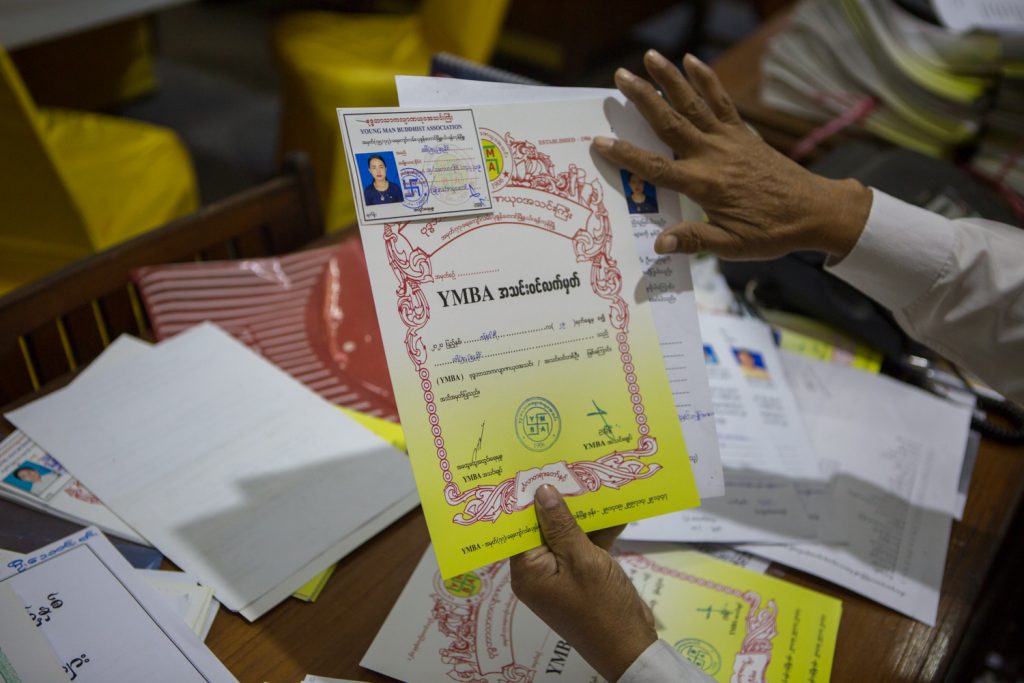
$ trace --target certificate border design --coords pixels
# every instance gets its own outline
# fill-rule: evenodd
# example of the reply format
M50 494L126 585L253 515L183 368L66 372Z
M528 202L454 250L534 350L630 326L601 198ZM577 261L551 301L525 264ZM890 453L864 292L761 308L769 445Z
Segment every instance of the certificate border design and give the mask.
M494 599L496 593L508 579L508 575L501 576L502 570L507 568L507 563L499 562L474 571L484 586L478 595L468 598L458 598L445 590L440 572L435 572L434 579L433 607L430 613L439 631L449 642L438 651L441 661L451 667L447 676L457 681L480 681L488 683L530 683L537 671L516 661L515 644L509 638L506 654L510 660L503 664L500 671L485 671L478 654L481 610ZM512 609L504 615L504 626L510 631L515 608L521 603L512 594ZM499 650L494 650L490 654L495 657Z
M603 187L599 178L585 183L585 172L572 163L566 172L558 173L549 156L539 151L533 143L481 128L481 138L500 147L511 168L502 178L504 186L536 190L573 202L590 211L584 225L571 237L577 262L590 264L590 287L597 296L609 302L609 320L617 331L616 340L637 426L638 436L636 447L630 450L616 451L595 460L582 460L564 464L588 493L606 487L617 489L635 480L650 478L663 466L639 460L658 453L657 439L651 435L630 351L628 326L630 309L621 296L622 274L611 254L612 228L603 200ZM399 283L396 292L397 313L406 328L405 347L419 377L426 411L444 484L444 497L450 507L465 507L453 517L453 522L464 526L484 521L493 522L503 515L518 511L515 492L517 474L494 485L480 485L464 491L453 481L429 371L425 366L428 353L420 332L430 320L430 307L421 285L433 282L430 256L418 247L414 248L401 233L410 223L389 223L384 225L383 236L388 262ZM478 228L486 225L485 220L477 219Z
M473 571L484 587L473 597L457 597L446 591L440 571L434 572L431 616L439 632L449 642L437 651L443 663L452 666L447 675L454 680L473 680L494 683L522 683L531 680L537 671L516 661L514 641L507 642L509 661L502 666L500 671L485 671L478 654L481 629L481 608L494 604L494 595L508 579L506 560ZM734 654L732 681L767 683L766 672L772 653L772 641L777 634L777 607L774 600L769 600L762 606L762 597L754 591L737 589L662 565L640 553L622 552L615 554L616 560L623 564L712 590L739 599L749 607L745 622L745 633L739 652ZM503 613L504 627L511 633L514 608ZM488 639L492 637L488 625L484 624ZM519 604L518 598L513 597L513 607ZM498 651L488 653L497 657Z
M772 641L778 633L776 622L778 610L775 601L770 599L762 607L762 598L758 593L749 590L743 591L661 565L642 554L629 552L618 554L617 559L622 563L681 581L693 584L735 597L748 605L748 611L745 621L746 631L739 651L735 654L732 681L755 681L759 683L767 683L766 670L771 660L772 648Z

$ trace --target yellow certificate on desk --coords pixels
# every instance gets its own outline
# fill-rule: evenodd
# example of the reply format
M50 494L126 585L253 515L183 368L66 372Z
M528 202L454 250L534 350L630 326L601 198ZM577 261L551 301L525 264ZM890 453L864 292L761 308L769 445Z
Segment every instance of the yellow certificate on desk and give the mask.
M474 107L493 210L474 216L360 226L388 362L416 481L442 573L450 577L536 546L541 542L532 505L535 489L548 482L565 494L583 529L593 530L694 506L699 502L644 286L619 170L591 155L592 136L612 134L601 100ZM398 177L418 178L417 191L434 194L431 185L405 169L431 168L434 158L451 153L444 143L421 141L397 124L385 131L348 128L345 140L361 135L358 153L394 158ZM461 183L448 173L438 202L465 199L451 189ZM416 111L395 109L388 121L421 119ZM471 187L472 168L466 174L466 191Z
M660 544L632 544L632 550L616 557L653 613L659 637L717 683L829 683L842 607L840 600L696 552ZM427 551L364 657L360 665L404 681L531 681L535 683L599 683L602 679L572 647L516 599L509 582L509 562L501 562L445 580Z

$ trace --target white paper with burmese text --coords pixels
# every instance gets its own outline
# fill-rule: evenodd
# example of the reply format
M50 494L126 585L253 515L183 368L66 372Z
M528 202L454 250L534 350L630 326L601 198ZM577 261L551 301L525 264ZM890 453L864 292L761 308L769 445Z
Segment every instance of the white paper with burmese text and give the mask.
M833 483L836 512L848 540L845 546L802 544L789 547L745 546L746 550L829 580L927 624L934 626L952 521L951 514L958 506L957 488L970 424L971 408L952 403L887 377L784 353L785 365L813 443L835 472Z
M811 445L776 351L770 328L759 320L704 314L700 318L725 477L725 497L702 503L703 507L632 523L622 537L643 540L731 543L787 543L833 535L827 485L827 473L822 471Z

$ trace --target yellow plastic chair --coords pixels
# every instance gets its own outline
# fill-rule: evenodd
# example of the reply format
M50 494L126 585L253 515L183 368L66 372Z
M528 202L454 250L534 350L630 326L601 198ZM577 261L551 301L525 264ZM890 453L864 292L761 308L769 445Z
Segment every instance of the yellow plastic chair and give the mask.
M324 211L326 229L330 231L350 225L356 218L336 113L338 107L371 106L392 106L397 104L393 77L397 74L428 75L431 54L446 51L483 64L491 57L509 0L423 0L419 12L411 15L356 15L327 12L299 12L285 16L275 27L273 41L282 74L282 108L279 147L281 154L293 149L304 150L311 158Z
M37 109L5 51L0 47L0 208L0 295L93 252L97 252L197 209L197 188L189 154L172 131L142 123L101 115L57 109Z

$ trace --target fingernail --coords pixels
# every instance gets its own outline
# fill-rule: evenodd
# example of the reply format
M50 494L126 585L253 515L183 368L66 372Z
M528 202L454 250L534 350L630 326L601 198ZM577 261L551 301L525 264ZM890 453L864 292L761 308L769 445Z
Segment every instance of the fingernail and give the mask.
M706 66L706 64L695 55L691 53L689 53L684 57L684 61L689 60L699 66Z
M628 70L620 67L615 71L615 77L617 80L621 80L625 82L631 82L635 80L636 76Z
M645 55L658 67L662 68L670 66L670 62L655 49L649 49Z
M597 148L602 151L609 151L613 147L614 141L613 139L603 136L596 136L593 140L593 145Z
M549 484L545 484L538 488L535 497L536 501L544 508L550 510L558 508L560 504L560 496L556 488Z
M656 242L657 251L661 253L671 253L677 250L678 244L678 239L675 235L670 234L666 235L662 235Z

